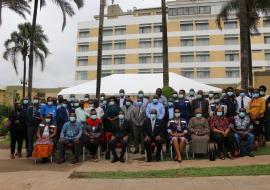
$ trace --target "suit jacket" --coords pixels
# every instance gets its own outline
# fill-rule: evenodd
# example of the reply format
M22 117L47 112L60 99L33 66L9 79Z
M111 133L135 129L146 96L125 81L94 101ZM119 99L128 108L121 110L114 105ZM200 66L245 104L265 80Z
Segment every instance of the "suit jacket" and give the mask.
M201 101L201 105L202 113L204 118L208 118L209 114L209 102L205 99L200 99L202 100L196 99L194 99L191 103L191 113L193 117L195 115L195 111L198 107L199 109L199 101Z
M131 121L132 125L137 126L143 126L144 121L146 117L146 108L143 106L141 106L140 110L138 107L134 107L131 112Z
M122 138L128 135L130 130L130 128L129 124L125 119L122 125L120 127L120 123L118 118L117 120L114 121L111 129L112 135L118 138Z
M119 107L120 105L120 98L121 97L117 98L117 102L116 102ZM123 103L123 106L126 105L126 96Z
M158 136L162 137L164 133L164 131L163 126L164 128L163 122L162 120L156 119L155 124L154 130L152 132L152 128L151 119L146 119L144 122L143 126L143 130L144 136L148 136L152 139Z

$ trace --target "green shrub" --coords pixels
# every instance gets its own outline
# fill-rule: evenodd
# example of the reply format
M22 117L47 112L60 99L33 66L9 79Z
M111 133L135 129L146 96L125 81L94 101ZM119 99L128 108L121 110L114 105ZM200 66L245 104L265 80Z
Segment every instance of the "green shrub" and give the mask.
M175 91L172 87L166 86L162 88L162 93L167 99L171 98L174 91Z
M4 126L6 123L7 122L10 109L9 107L4 105L0 105L0 135L4 136L7 135L8 131L8 129L4 128Z

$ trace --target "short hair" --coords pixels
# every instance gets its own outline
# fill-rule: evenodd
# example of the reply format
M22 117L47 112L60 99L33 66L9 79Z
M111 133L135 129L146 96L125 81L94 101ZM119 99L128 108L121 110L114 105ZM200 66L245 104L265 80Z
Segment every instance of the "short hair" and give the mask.
M265 85L261 85L259 88L259 89L263 89L265 92L267 89Z

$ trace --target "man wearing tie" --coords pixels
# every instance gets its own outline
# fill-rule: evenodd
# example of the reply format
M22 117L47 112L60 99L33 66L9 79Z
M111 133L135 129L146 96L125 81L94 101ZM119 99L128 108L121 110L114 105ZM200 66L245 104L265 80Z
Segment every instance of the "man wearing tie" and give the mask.
M152 160L151 153L151 146L153 143L157 147L156 156L156 160L159 161L161 160L160 153L161 155L162 143L162 137L164 132L163 127L163 120L158 119L157 116L157 110L153 109L151 111L151 117L145 120L143 125L144 139L145 148L147 153L147 162L149 162Z
M240 89L240 97L239 95L236 99L237 103L236 113L239 113L239 109L243 108L247 110L249 101L250 101L250 99L246 94L244 89Z
M208 118L209 114L209 102L205 99L203 95L203 91L201 90L200 89L197 93L197 98L192 101L191 104L191 115L194 116L195 114L195 110L197 109L201 109L202 111L203 116L204 118Z

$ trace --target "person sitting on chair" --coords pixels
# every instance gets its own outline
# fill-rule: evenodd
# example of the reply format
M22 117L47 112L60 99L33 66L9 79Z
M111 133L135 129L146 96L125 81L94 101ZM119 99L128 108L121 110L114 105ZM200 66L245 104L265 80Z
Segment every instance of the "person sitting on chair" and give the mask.
M58 164L63 164L61 163L65 162L65 150L68 148L73 148L74 150L75 156L73 162L72 160L72 164L76 164L79 160L80 146L80 139L82 135L82 125L81 123L76 121L76 115L75 113L71 113L70 116L70 121L66 122L64 125L60 135L59 145L60 147L60 159L58 162Z
M157 162L161 160L162 139L162 137L164 132L163 125L163 121L159 119L157 119L157 110L153 109L152 108L150 118L148 118L145 120L143 125L144 139L145 148L147 153L147 162L149 162L152 160L151 153L151 148L154 143L157 148L156 157Z
M128 123L125 119L124 113L121 109L121 111L119 111L118 118L114 121L111 129L112 135L112 136L109 142L109 147L113 155L113 158L112 163L119 161L123 163L125 162L124 156L127 148L129 135L128 137L130 127ZM116 151L116 147L118 143L121 143L121 148L122 148L121 152L120 157L118 157Z
M102 126L102 120L97 117L97 113L95 109L92 109L91 112L90 119L89 117L86 121L86 125L84 128L84 143L86 147L89 151L93 161L98 161L96 156L98 147L99 146L101 142Z

